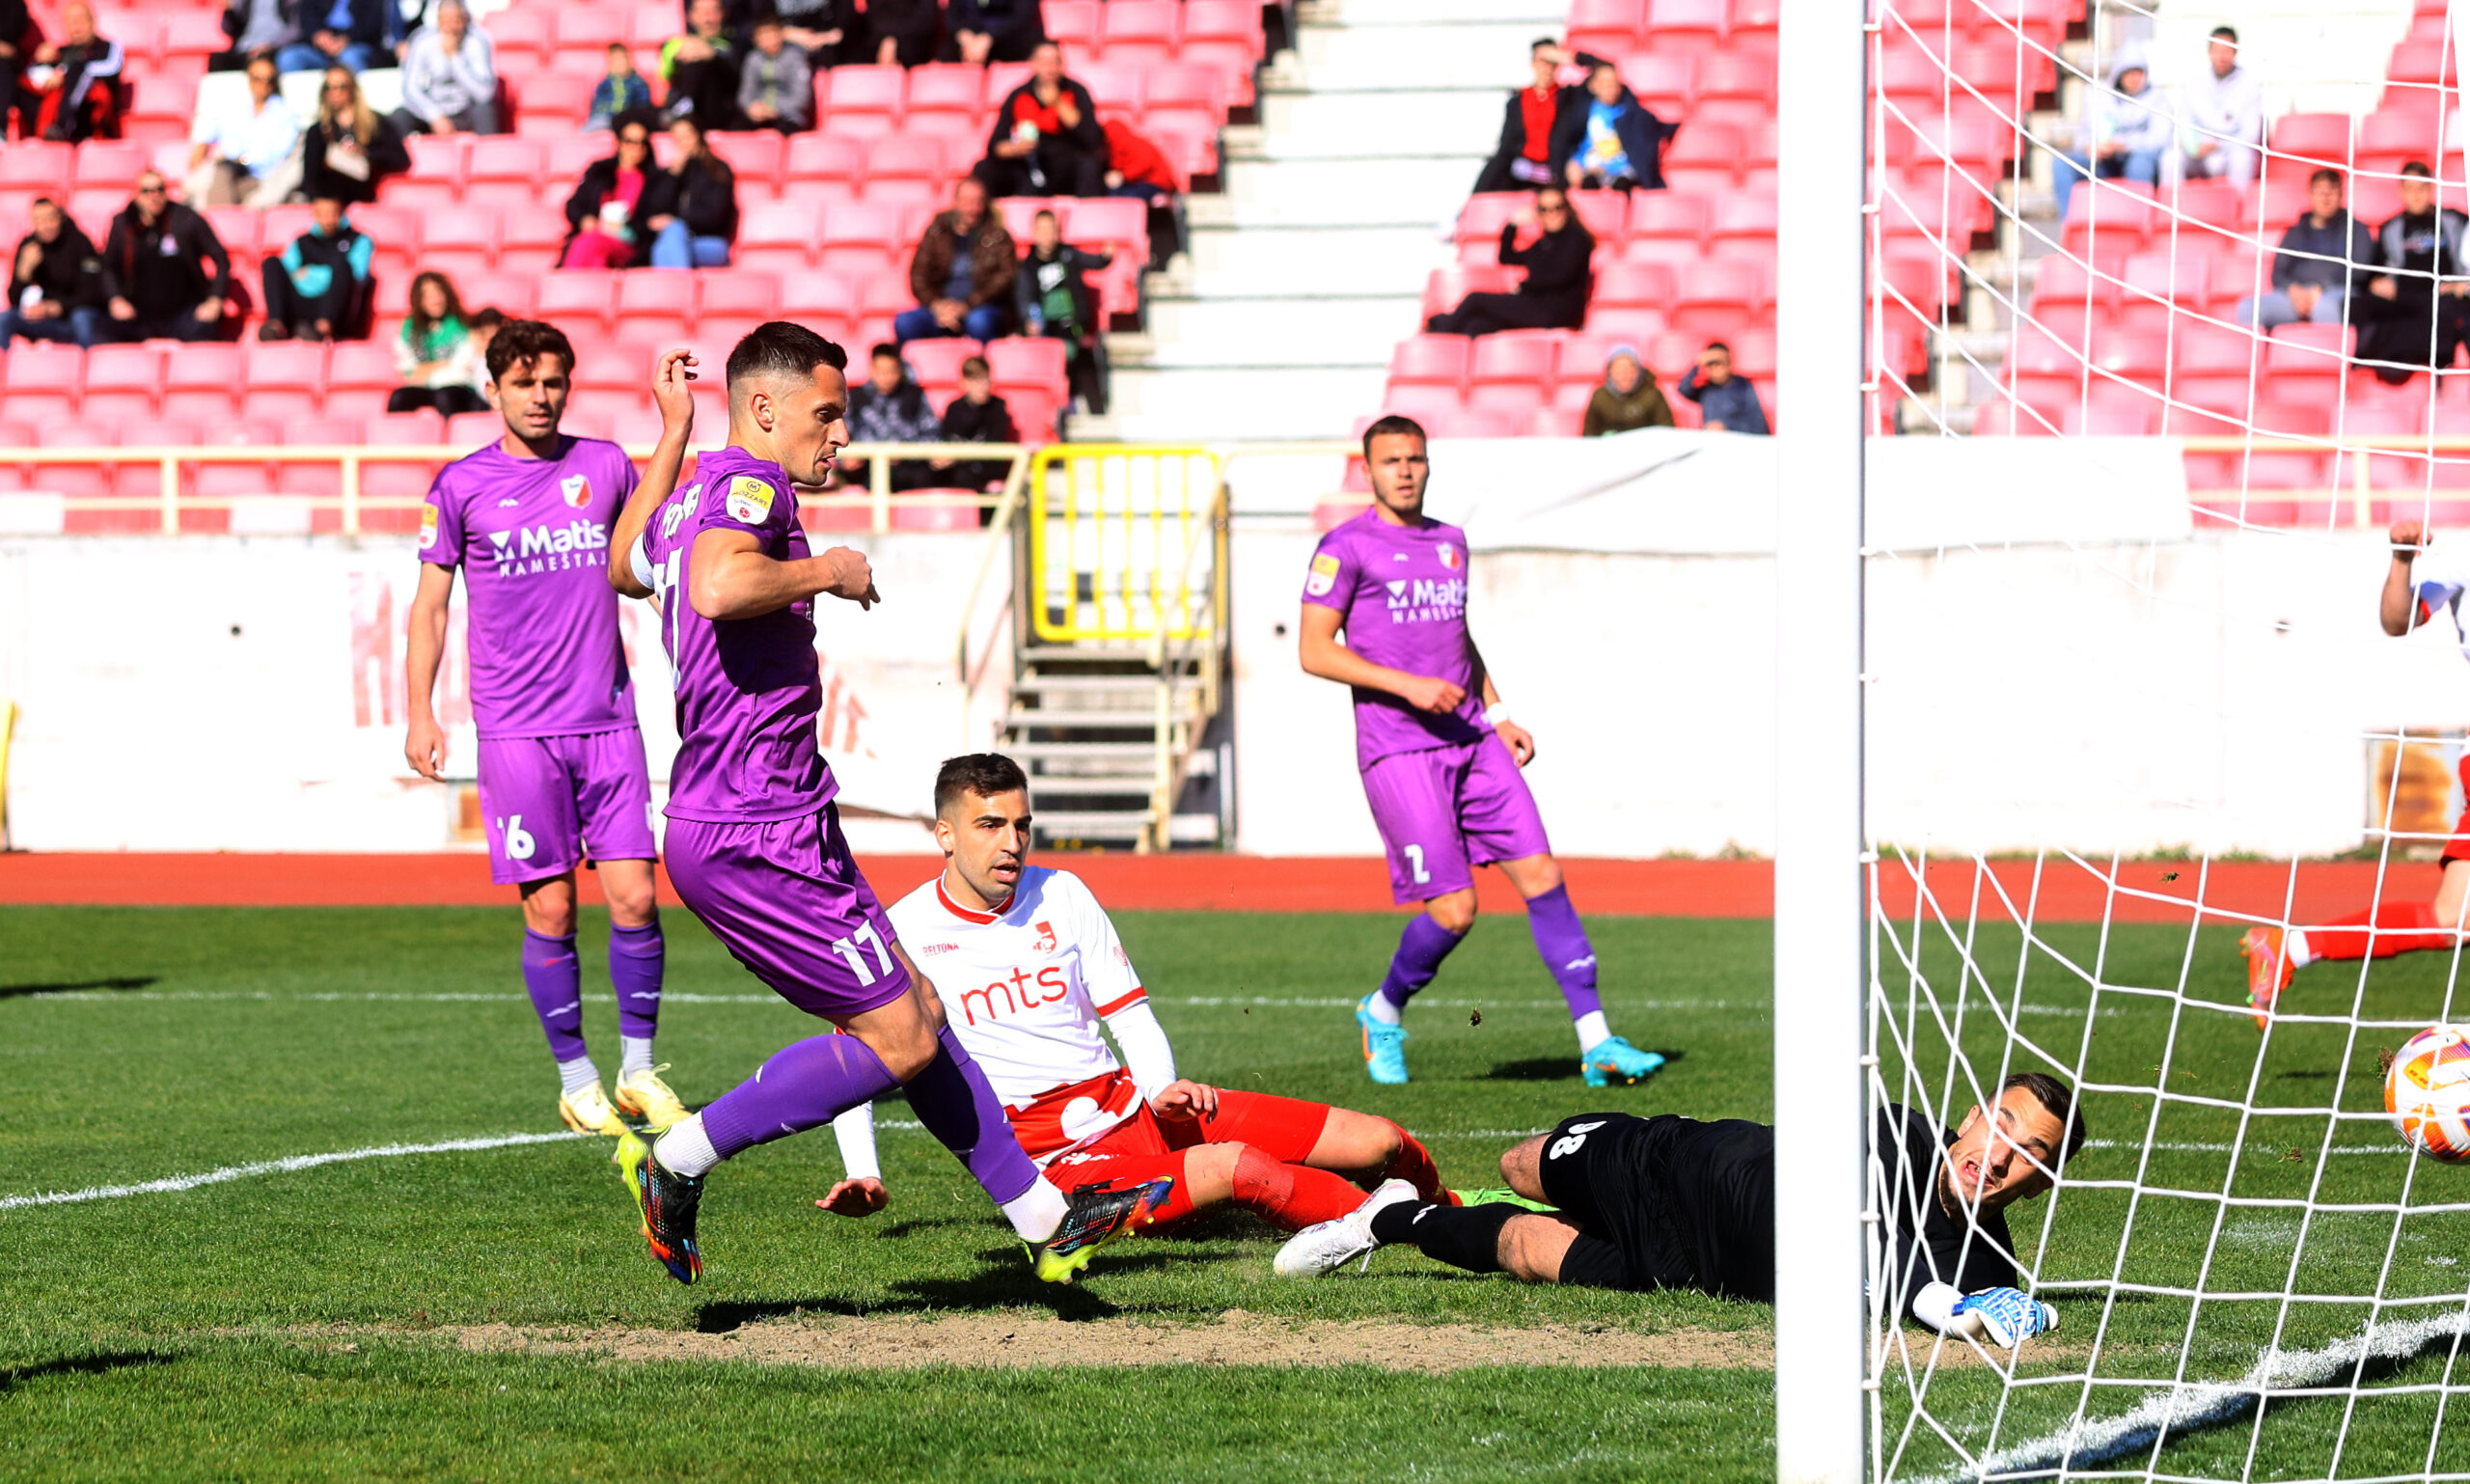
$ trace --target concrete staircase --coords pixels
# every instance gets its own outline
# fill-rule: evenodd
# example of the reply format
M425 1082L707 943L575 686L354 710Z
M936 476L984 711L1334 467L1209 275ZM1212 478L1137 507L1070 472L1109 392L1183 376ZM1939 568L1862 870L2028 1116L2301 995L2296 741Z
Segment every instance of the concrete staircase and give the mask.
M1394 344L1419 329L1418 308L1429 271L1455 259L1436 229L1458 210L1496 139L1504 99L1525 79L1528 43L1562 29L1568 0L1304 0L1295 48L1278 54L1260 81L1261 123L1228 129L1221 141L1224 193L1188 201L1189 254L1147 281L1147 332L1110 336L1113 403L1108 418L1075 420L1075 439L1182 442L1346 437L1354 422L1378 410Z
M1220 774L1218 747L1205 745L1221 704L1222 648L1203 642L1187 653L1097 644L1038 646L1020 649L1002 748L1029 771L1036 804L1034 830L1040 843L1126 844L1143 852L1182 844L1218 845L1226 834L1212 785Z

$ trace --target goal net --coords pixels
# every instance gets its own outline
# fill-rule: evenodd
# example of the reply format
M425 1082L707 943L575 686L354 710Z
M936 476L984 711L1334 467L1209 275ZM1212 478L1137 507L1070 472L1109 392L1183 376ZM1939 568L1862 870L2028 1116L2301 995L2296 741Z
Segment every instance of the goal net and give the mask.
M2423 1030L2470 1020L2460 942L2434 914L2462 796L2470 673L2443 582L2470 573L2470 372L2462 369L2461 154L2452 17L2392 7L2259 8L2221 73L2209 33L2219 14L2072 0L1876 0L1869 64L1869 416L1874 438L1868 479L1865 815L1871 848L1867 1100L1959 1127L2018 1072L2050 1073L2074 1089L2089 1138L2046 1194L2003 1210L2017 1285L2055 1309L2059 1327L2012 1350L1916 1322L1874 1238L1867 1339L1874 1478L2470 1479L2470 1168L2404 1143L2386 1109L2387 1061ZM1893 1146L1873 1142L1868 1192L1879 1233L1949 1195ZM2309 955L2262 1025L2249 1004L2248 935ZM2403 586L2403 634L2387 634L2388 529L2407 520L2432 536ZM2325 170L2346 217L2319 217ZM2242 99L2269 132L2237 132ZM1958 1195L1974 1244L1987 1223Z

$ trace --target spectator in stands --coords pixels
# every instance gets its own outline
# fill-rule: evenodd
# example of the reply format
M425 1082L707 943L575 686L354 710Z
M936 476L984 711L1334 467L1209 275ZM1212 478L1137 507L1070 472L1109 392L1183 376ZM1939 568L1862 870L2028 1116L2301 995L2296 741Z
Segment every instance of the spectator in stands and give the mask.
M1032 60L1036 48L1046 43L1039 0L948 0L945 18L949 34L943 60L977 64Z
M585 132L615 131L618 117L652 106L651 87L636 70L630 49L623 42L611 42L606 51L607 71L594 88L584 128Z
M863 41L864 18L854 0L781 0L777 10L786 44L798 50L812 70L832 68L845 61L864 61L857 52Z
M37 46L31 66L24 68L18 94L21 134L25 138L68 142L121 138L124 100L124 53L120 44L97 35L93 10L82 0L73 0L61 11L62 41Z
M312 199L327 197L350 206L373 203L379 180L409 169L410 160L401 130L391 116L379 114L368 105L356 74L340 67L329 69L322 79L316 122L303 134L300 161L300 188Z
M442 273L427 270L415 277L409 294L409 313L396 343L398 369L403 384L391 392L386 411L394 413L432 408L445 415L487 410L487 399L472 383L472 368L467 349L473 338L459 299L450 280Z
M40 46L42 39L24 0L0 0L0 142L5 142L8 132L8 121L18 101L20 74L26 62Z
M984 341L998 337L1006 327L1006 307L1014 294L1018 259L1015 243L1001 221L987 210L988 189L973 176L954 182L951 207L931 220L914 252L910 269L910 287L919 305L895 316L894 335L900 344L916 339L959 336Z
M2403 165L2399 189L2401 210L2377 229L2377 257L2385 272L2369 280L2366 294L2353 296L2347 305L2352 320L2360 325L2355 354L2360 361L2372 363L2377 378L2392 386L2407 382L2417 371L2449 367L2462 340L2470 304L2470 261L2465 261L2464 240L2470 218L2451 207L2436 207L2434 179L2427 163L2415 160Z
M932 60L943 18L938 0L869 0L863 18L864 34L856 60L880 65L912 68Z
M933 443L940 439L941 426L922 389L909 375L897 344L878 343L870 353L869 378L851 390L846 419L851 443ZM890 484L895 491L923 487L932 481L926 465L915 460L893 460ZM843 460L845 478L856 483L871 481L870 460Z
M1093 415L1103 415L1108 401L1100 318L1085 274L1110 266L1112 255L1094 254L1063 242L1056 212L1041 208L1032 219L1032 243L1015 277L1016 310L1022 334L1059 339L1065 344L1070 387Z
M693 115L682 115L669 124L674 158L666 170L657 170L646 186L638 213L649 234L648 261L656 268L727 267L738 223L734 173L729 165L709 149L703 127Z
M463 0L438 0L433 22L412 38L405 49L400 72L403 105L393 117L403 132L449 136L458 133L493 134L498 132L498 78L495 71L493 43L484 30L473 24Z
M650 234L643 224L645 198L654 174L649 141L652 114L625 114L618 120L614 153L587 167L563 206L570 232L559 258L561 268L619 269L632 262L637 248Z
M302 134L295 117L277 90L277 69L269 58L248 64L245 95L227 97L223 107L200 106L192 126L185 201L197 206L269 205L291 185L289 165Z
M2268 331L2292 322L2343 323L2354 273L2378 261L2374 237L2343 206L2344 176L2337 170L2322 167L2309 177L2310 206L2283 234L2271 269L2271 291L2238 301L2237 321Z
M947 405L940 427L940 439L947 443L1011 443L1019 441L1018 430L1004 400L992 393L990 364L981 356L969 356L961 364L962 393ZM930 468L943 473L952 486L982 491L1007 478L1008 464L991 460L956 460L939 458L930 460ZM980 508L980 525L991 523L992 508Z
M1150 243L1150 268L1163 269L1181 247L1180 224L1173 200L1184 188L1171 164L1154 145L1120 119L1110 119L1103 124L1108 149L1108 166L1104 179L1109 196L1140 199L1148 206L1146 228Z
M1031 76L1008 95L997 111L987 155L974 171L992 196L1102 196L1108 157L1108 140L1087 89L1064 75L1059 46L1042 41L1031 56Z
M727 31L721 0L691 0L688 10L688 32L663 44L659 65L667 89L663 108L670 119L689 115L707 121L726 122L734 117L738 86L738 52Z
M103 333L105 301L101 258L89 238L52 198L36 198L30 208L30 232L16 244L6 308L0 310L0 352L6 352L14 338L73 344L89 349Z
M1762 404L1748 379L1733 374L1729 345L1720 341L1709 343L1678 387L1681 395L1701 406L1703 428L1767 436L1770 431Z
M2255 178L2264 124L2262 91L2254 76L2237 62L2238 41L2235 28L2224 24L2212 29L2208 45L2208 68L2180 90L2179 109L2183 140L2181 167L2186 177L2226 179L2243 189Z
M2164 97L2152 87L2142 46L2130 42L2112 64L2108 90L2092 95L2079 150L2059 152L2052 164L2058 216L2064 221L2074 185L2089 176L2104 179L2122 178L2149 184L2159 183L2176 141L2176 125Z
M230 49L209 57L208 71L241 70L258 60L274 61L285 47L297 43L300 38L296 18L299 0L228 0L221 17L221 28L233 43Z
M1514 293L1473 292L1466 295L1454 310L1431 316L1426 331L1481 336L1511 328L1575 328L1582 324L1591 282L1592 235L1575 214L1563 190L1549 186L1537 191L1533 206L1517 213L1501 230L1498 258L1501 264L1526 267L1526 275ZM1541 228L1535 241L1523 248L1515 243L1521 229L1530 226Z
M1612 62L1591 57L1584 106L1564 107L1554 120L1550 154L1554 175L1571 188L1664 189L1660 161L1661 146L1678 131L1678 125L1664 124L1623 84Z
M277 257L267 259L261 265L266 319L260 327L260 341L300 340L315 342L359 337L374 245L349 223L342 203L328 197L312 201L313 225Z
M237 308L231 301L231 265L228 253L204 216L190 206L170 201L163 176L150 169L139 177L133 201L113 218L103 253L103 285L113 339L128 342L161 337L195 343L216 339L223 315Z
M759 14L753 27L753 45L742 66L737 102L742 126L751 129L770 128L784 134L803 132L811 126L814 93L811 69L805 51L787 45L783 25L777 14Z
M1473 189L1478 194L1528 189L1559 180L1552 167L1552 138L1562 114L1578 106L1587 96L1585 89L1558 85L1558 69L1573 57L1549 37L1531 42L1530 61L1533 75L1530 84L1509 97L1496 152L1485 165ZM1602 60L1582 53L1574 60L1592 70Z
M402 14L394 0L295 0L299 25L315 25L306 41L296 41L278 49L277 65L284 73L322 69L337 64L357 72L396 59L403 40Z
M1614 345L1606 361L1605 382L1595 389L1582 418L1581 436L1594 437L1644 427L1675 426L1674 413L1635 346L1624 344Z

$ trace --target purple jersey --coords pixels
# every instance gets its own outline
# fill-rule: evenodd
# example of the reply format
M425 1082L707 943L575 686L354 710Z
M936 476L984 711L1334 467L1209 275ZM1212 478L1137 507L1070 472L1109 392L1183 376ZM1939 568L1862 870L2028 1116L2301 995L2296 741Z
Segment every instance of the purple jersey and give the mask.
M1329 532L1320 542L1307 573L1303 601L1339 611L1347 648L1369 662L1410 673L1448 679L1468 692L1455 711L1426 713L1385 692L1353 688L1359 769L1395 754L1470 742L1488 735L1465 618L1468 555L1465 535L1456 527L1429 520L1415 528L1400 527L1382 520L1377 507Z
M556 459L517 458L494 443L441 469L421 512L420 556L426 563L463 570L467 595L471 698L479 736L502 738L575 735L637 727L638 720L619 630L617 598L605 572L611 526L639 481L633 463L616 443L569 436Z
M636 573L653 591L662 613L661 636L671 660L680 746L672 767L668 816L705 822L769 822L816 813L837 794L837 784L822 756L815 732L822 689L810 600L755 618L713 620L697 614L686 597L694 543L704 530L744 531L759 536L763 554L777 561L801 561L810 554L792 487L780 466L732 446L700 455L695 481L664 503L647 523Z

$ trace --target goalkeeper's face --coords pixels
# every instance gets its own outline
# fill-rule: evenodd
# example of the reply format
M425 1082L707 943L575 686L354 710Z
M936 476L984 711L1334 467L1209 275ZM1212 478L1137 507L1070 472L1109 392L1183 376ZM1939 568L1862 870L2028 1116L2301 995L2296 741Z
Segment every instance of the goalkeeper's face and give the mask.
M1006 901L1017 885L1029 848L1032 818L1027 790L1011 789L990 796L964 791L938 816L934 830L939 843L963 879L989 905Z
M1966 1116L1949 1149L1941 1174L1942 1192L1958 1206L1977 1204L1985 1214L2044 1193L2053 1182L2045 1171L2055 1168L2065 1136L2064 1124L2025 1087L2007 1089L1992 1113L1975 1106Z

